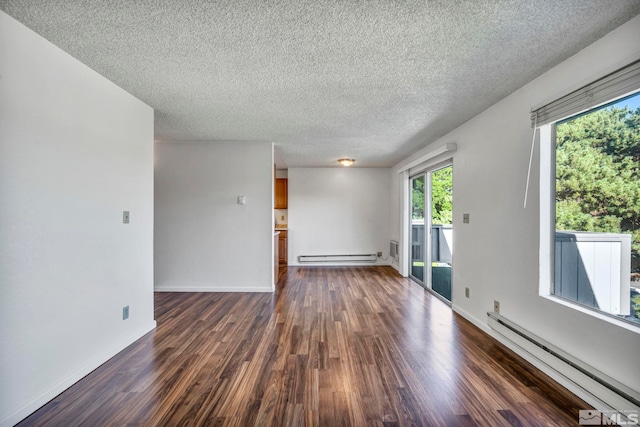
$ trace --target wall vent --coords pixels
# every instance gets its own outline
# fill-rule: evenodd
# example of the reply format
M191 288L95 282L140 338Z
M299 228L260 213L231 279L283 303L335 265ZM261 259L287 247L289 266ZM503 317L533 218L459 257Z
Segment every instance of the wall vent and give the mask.
M391 240L390 243L390 247L389 251L390 257L396 260L400 259L399 258L398 247L398 242L393 240Z

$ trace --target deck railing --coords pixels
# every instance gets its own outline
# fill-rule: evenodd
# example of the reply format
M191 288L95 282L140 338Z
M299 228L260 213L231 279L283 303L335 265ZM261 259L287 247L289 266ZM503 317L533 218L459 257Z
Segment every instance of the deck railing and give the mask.
M446 263L450 264L452 261L452 225L448 224L443 225L439 224L435 224L430 228L432 229L431 254L431 262L442 263ZM412 226L412 260L424 260L423 252L426 248L425 243L424 223L414 219Z
M569 231L557 231L555 239L555 259L554 294L581 304L596 308L607 313L618 315L629 315L630 309L631 234L621 234Z

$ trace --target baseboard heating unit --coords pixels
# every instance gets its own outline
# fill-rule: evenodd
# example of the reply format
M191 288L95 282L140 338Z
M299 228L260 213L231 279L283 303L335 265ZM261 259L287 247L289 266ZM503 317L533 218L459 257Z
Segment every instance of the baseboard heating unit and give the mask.
M519 326L497 313L488 312L488 325L498 334L497 339L527 359L531 356L542 364L541 370L548 374L598 410L611 410L618 411L623 414L632 411L640 411L640 393L630 388L588 365ZM603 345L600 342L593 345ZM516 350L523 350L524 354ZM509 345L514 344L516 349Z
M332 262L375 262L377 259L377 254L351 254L347 255L302 255L298 256L298 261L301 263L309 263Z

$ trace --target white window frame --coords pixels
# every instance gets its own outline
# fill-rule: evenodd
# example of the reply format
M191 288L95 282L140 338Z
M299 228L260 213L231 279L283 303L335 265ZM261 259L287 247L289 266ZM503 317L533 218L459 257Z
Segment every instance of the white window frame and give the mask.
M540 212L539 275L539 295L563 306L583 313L631 331L640 334L640 323L634 322L579 303L579 302L566 299L554 294L555 242L556 227L555 222L555 172L556 124L553 122L539 127L540 164L539 201Z

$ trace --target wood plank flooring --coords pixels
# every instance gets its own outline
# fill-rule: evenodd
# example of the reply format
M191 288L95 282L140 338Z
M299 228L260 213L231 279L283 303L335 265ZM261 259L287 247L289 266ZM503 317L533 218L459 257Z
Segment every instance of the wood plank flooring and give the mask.
M577 426L578 410L589 406L455 313L442 302L389 267L283 268L275 294L255 293L156 293L155 298L156 328L23 421L20 426L341 426Z

